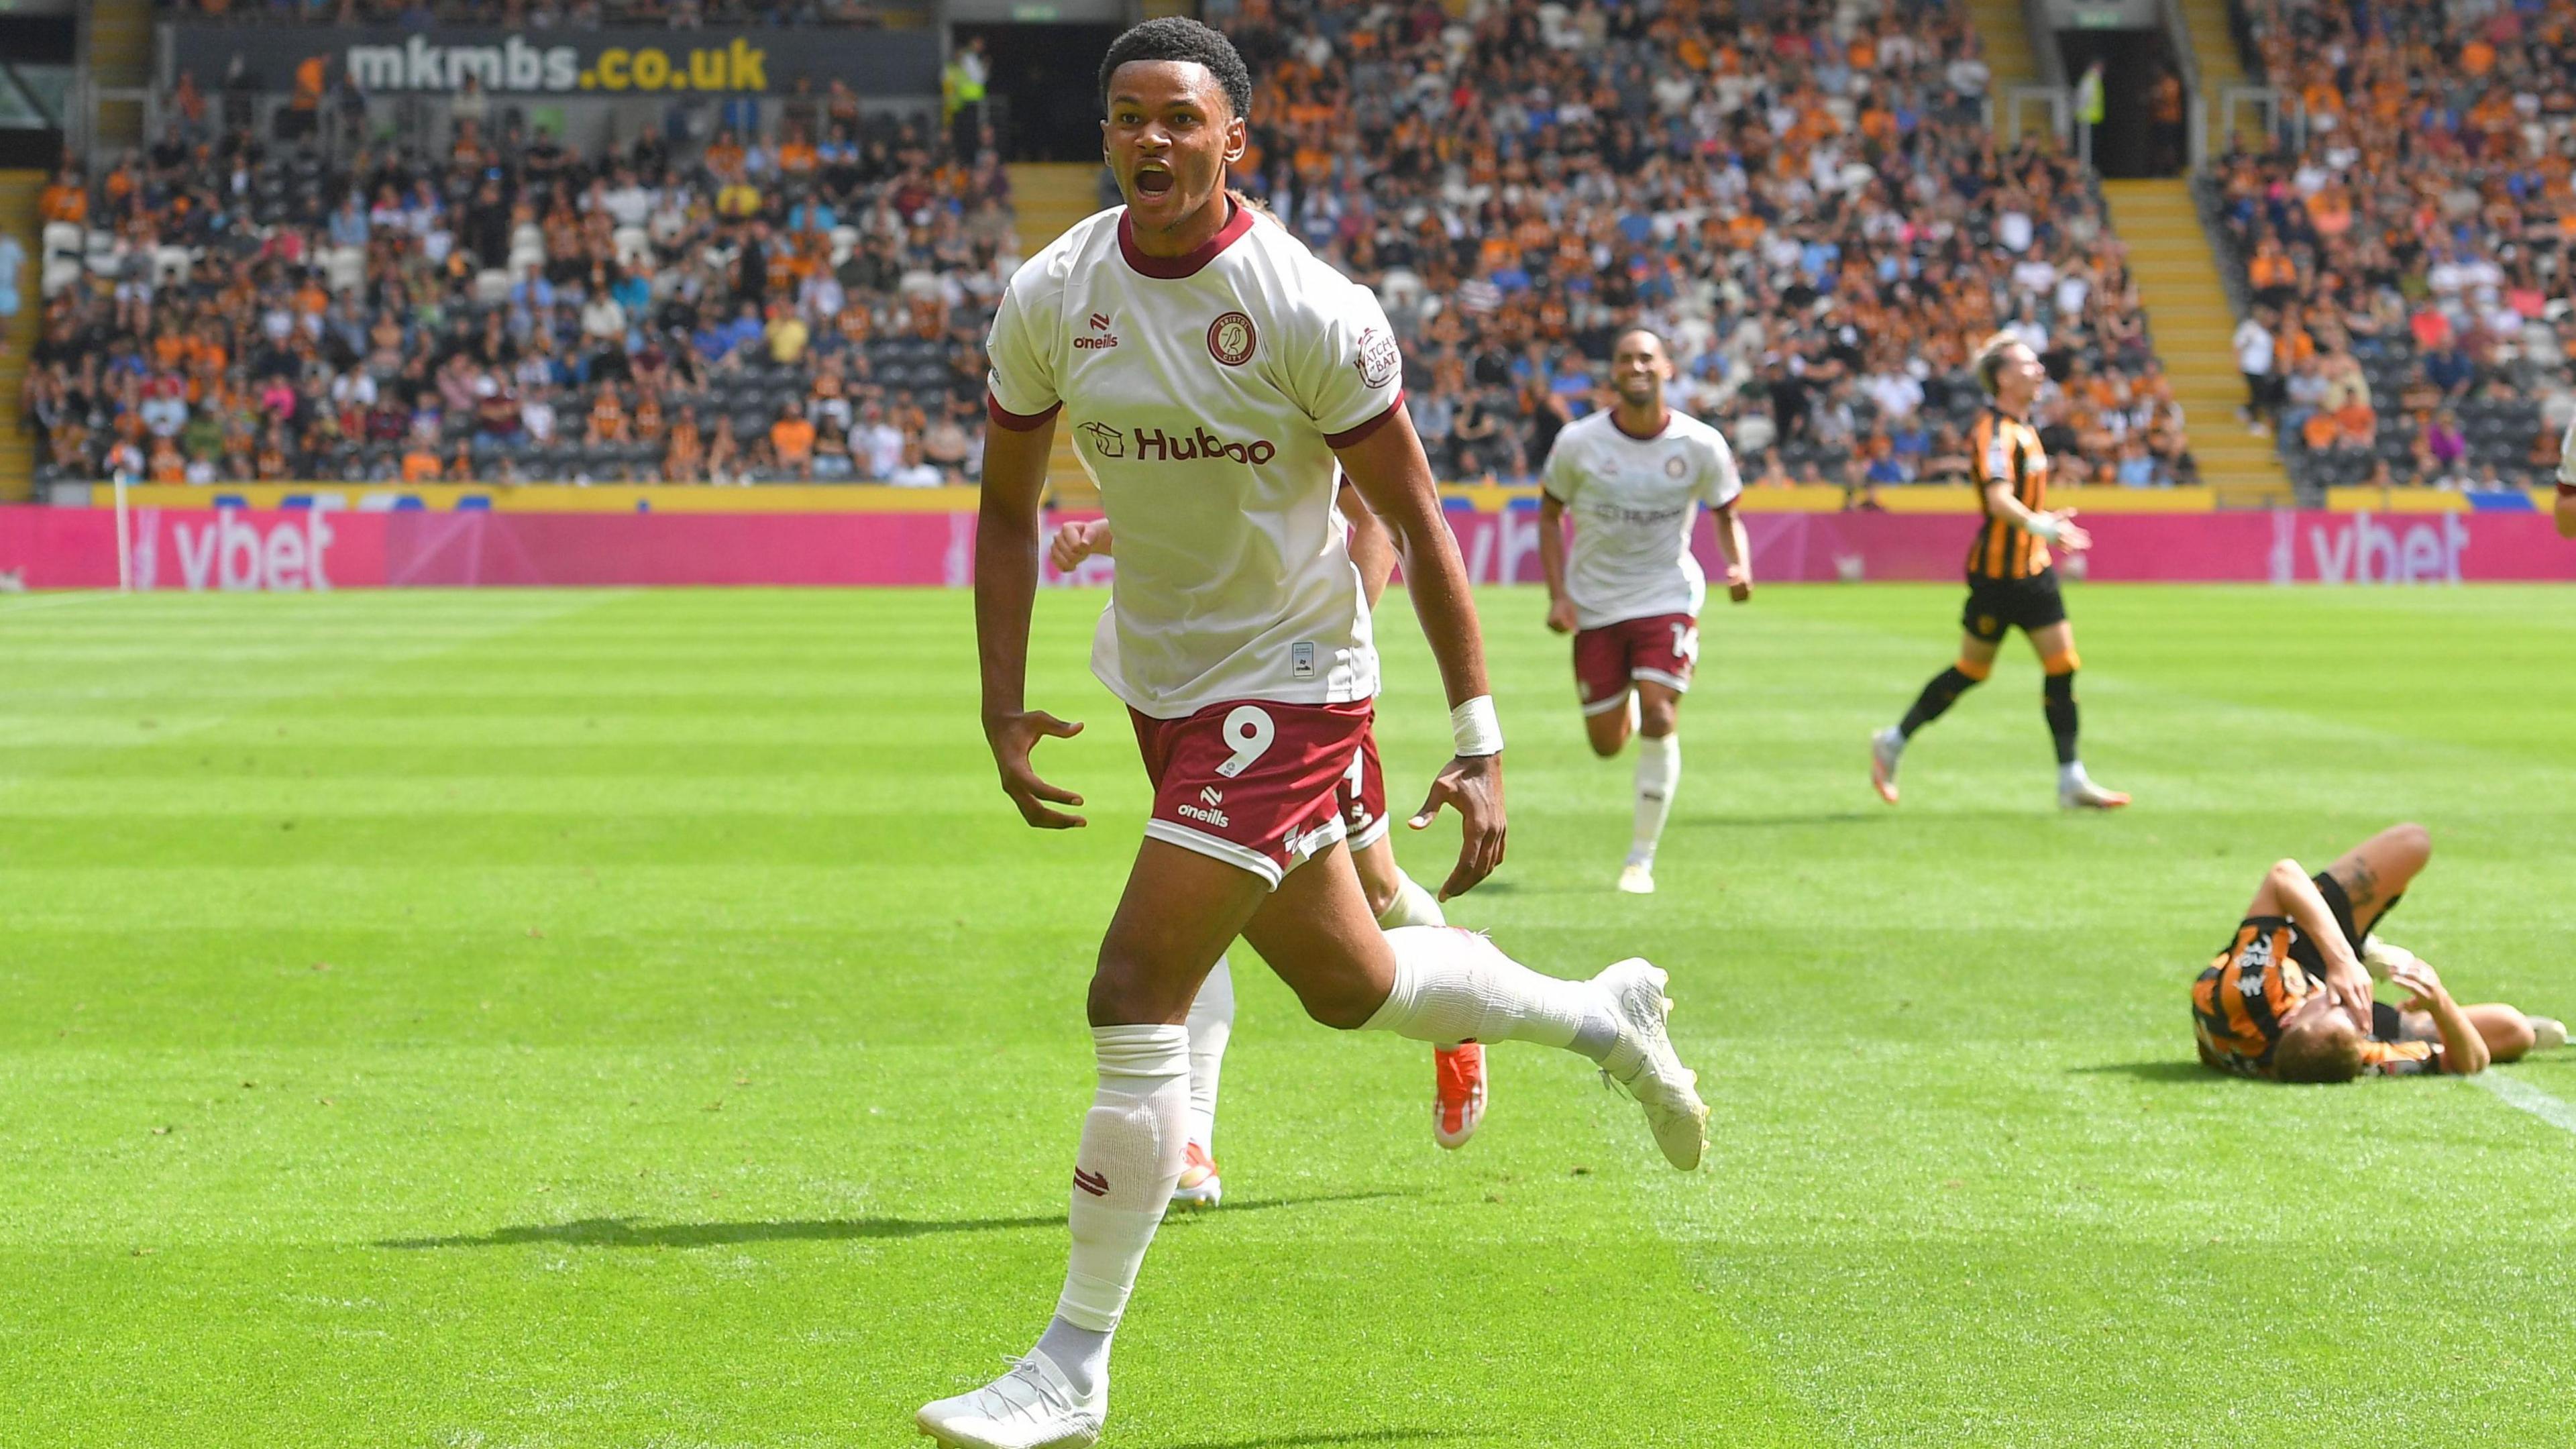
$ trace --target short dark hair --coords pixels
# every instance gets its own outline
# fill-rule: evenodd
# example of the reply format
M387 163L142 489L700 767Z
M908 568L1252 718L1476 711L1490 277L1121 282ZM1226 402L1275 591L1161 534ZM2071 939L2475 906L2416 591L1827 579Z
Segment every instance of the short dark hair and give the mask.
M1612 351L1616 352L1618 344L1631 336L1642 335L1654 341L1660 353L1669 359L1672 350L1668 341L1656 328L1640 323L1621 327L1612 336Z
M1125 31L1112 43L1102 61L1098 75L1099 101L1104 116L1107 112L1112 78L1117 69L1130 62L1198 62L1209 70L1225 93L1236 118L1248 117L1253 87L1246 62L1226 36L1194 19L1174 16L1147 20Z

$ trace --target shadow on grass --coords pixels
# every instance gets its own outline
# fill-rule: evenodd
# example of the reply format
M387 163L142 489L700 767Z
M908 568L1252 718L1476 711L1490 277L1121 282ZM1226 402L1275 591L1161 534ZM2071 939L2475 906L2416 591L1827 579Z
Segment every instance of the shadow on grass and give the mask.
M1693 816L1672 823L1675 827L1688 830L1720 830L1773 829L1845 824L1896 819L1893 814L1884 809L1873 811L1842 811L1750 816Z
M1461 1439L1461 1432L1451 1428L1353 1428L1343 1434L1281 1434L1254 1439L1196 1439L1188 1444L1175 1444L1171 1449L1288 1449L1299 1444L1430 1444L1438 1439Z
M502 1247L535 1244L613 1248L691 1248L788 1241L886 1240L954 1233L999 1232L1064 1227L1063 1213L1006 1218L920 1219L874 1217L820 1220L647 1224L628 1218L591 1218L562 1223L505 1226L487 1233L424 1238L379 1240L374 1247L399 1250ZM1229 1217L1268 1210L1410 1195L1389 1190L1297 1198L1253 1199L1227 1203L1216 1216ZM1190 1215L1175 1213L1173 1223L1187 1222Z
M2145 1082L2223 1082L2228 1075L2209 1069L2196 1061L2160 1060L2144 1062L2095 1064L2067 1068L2069 1074L2126 1075Z

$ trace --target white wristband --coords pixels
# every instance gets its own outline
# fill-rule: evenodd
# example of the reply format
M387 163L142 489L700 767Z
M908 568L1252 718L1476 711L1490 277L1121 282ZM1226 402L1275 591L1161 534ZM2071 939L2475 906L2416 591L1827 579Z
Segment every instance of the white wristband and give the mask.
M2044 542L2055 543L2062 533L2062 520L2054 515L2045 513L2033 514L2024 527L2026 532Z
M1487 695L1473 698L1456 706L1451 715L1455 756L1465 758L1497 755L1503 751L1504 741L1492 698Z

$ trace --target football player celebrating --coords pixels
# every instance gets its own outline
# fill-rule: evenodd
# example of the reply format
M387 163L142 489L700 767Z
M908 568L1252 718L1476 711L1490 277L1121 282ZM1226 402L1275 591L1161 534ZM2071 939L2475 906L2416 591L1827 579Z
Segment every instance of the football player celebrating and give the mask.
M1382 768L1372 726L1351 769L1338 786L1348 845L1370 909L1383 929L1447 924L1438 901L1400 868L1391 843ZM1221 1202L1222 1181L1213 1159L1213 1135L1223 1056L1233 1024L1234 1000L1229 960L1220 956L1190 1010L1191 1113L1189 1142L1173 1205L1212 1208ZM1434 1136L1444 1149L1462 1147L1482 1121L1488 1093L1482 1045L1470 1042L1435 1044ZM1346 481L1337 491L1337 507L1350 530L1347 545L1373 610L1391 574L1395 549L1387 532ZM1105 518L1063 524L1048 547L1051 564L1067 573L1092 556L1114 556L1114 530Z
M2078 552L2090 546L2089 534L2073 522L2074 510L2045 511L2048 460L2028 414L2045 372L2037 357L2016 335L2004 331L1984 343L1973 362L1976 375L1992 401L1972 426L1969 452L1984 515L1967 561L1968 596L1962 619L1964 633L1957 662L1928 682L1900 722L1872 736L1871 784L1886 803L1897 803L1896 773L1903 749L1914 733L1946 712L1962 693L1988 677L2001 640L2009 629L2019 627L2040 657L2044 675L2044 712L2059 763L2058 802L2067 809L2114 809L2130 804L2130 796L2091 782L2078 755L2078 711L2073 687L2079 660L2048 545Z
M1633 327L1615 338L1610 367L1616 403L1564 427L1543 465L1539 549L1550 600L1546 623L1557 634L1572 632L1574 672L1590 745L1603 759L1617 756L1633 731L1638 735L1633 839L1616 886L1625 893L1652 893L1655 854L1682 768L1676 716L1696 663L1705 581L1689 542L1700 504L1714 510L1729 597L1738 604L1750 598L1752 583L1745 529L1733 506L1742 484L1730 447L1717 429L1666 406L1663 392L1674 371L1664 342L1654 331ZM1571 511L1576 518L1570 564L1563 520Z
M1041 544L1040 504L1058 412L1067 418L1115 531L1120 564L1094 649L1095 672L1128 706L1155 799L1132 870L1100 948L1086 1003L1100 1076L1080 1137L1069 1200L1070 1261L1054 1316L1032 1349L994 1382L921 1408L916 1424L944 1445L989 1449L1095 1444L1107 1410L1111 1338L1184 1164L1189 1098L1187 1014L1210 968L1237 936L1253 946L1319 1022L1437 1042L1526 1040L1581 1052L1633 1094L1668 1161L1694 1168L1704 1153L1706 1112L1666 1033L1665 973L1635 958L1582 982L1529 972L1477 934L1443 928L1379 929L1351 864L1337 787L1365 740L1377 675L1367 605L1334 505L1336 463L1393 533L1409 591L1451 702L1454 751L1413 820L1424 825L1444 805L1462 813L1462 851L1440 894L1469 890L1498 864L1504 845L1501 745L1464 569L1400 395L1401 358L1376 299L1231 201L1223 178L1244 150L1251 78L1230 42L1196 21L1164 17L1122 33L1099 71L1105 157L1127 203L1080 223L1019 268L998 307L988 347L991 421L976 547L975 599L985 728L1004 790L1032 827L1079 828L1081 797L1038 776L1032 747L1080 728L1025 704L1026 652Z
M2420 825L2400 823L2366 840L2314 878L2289 858L2271 866L2231 940L2191 986L2194 1025L2201 1062L2216 1070L2286 1082L2347 1082L2361 1075L2474 1074L2493 1062L2511 1062L2531 1050L2565 1045L2565 1025L2500 1004L2459 1005L2431 967L2413 954L2370 934L2429 859L2429 838ZM2373 1001L2372 977L2389 980L2409 994L2400 1006Z

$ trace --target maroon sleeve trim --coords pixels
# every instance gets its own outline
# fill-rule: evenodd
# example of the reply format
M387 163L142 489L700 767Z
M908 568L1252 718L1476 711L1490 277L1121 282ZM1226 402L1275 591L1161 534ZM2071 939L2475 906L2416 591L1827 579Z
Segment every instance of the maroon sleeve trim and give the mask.
M1019 432L1033 431L1053 418L1062 406L1059 402L1038 413L1025 415L1011 412L1003 407L988 389L986 401L988 416L992 423L1008 430Z
M1346 431L1326 435L1325 440L1329 447L1337 450L1357 445L1372 436L1390 421L1405 405L1405 393L1401 388L1384 411Z

